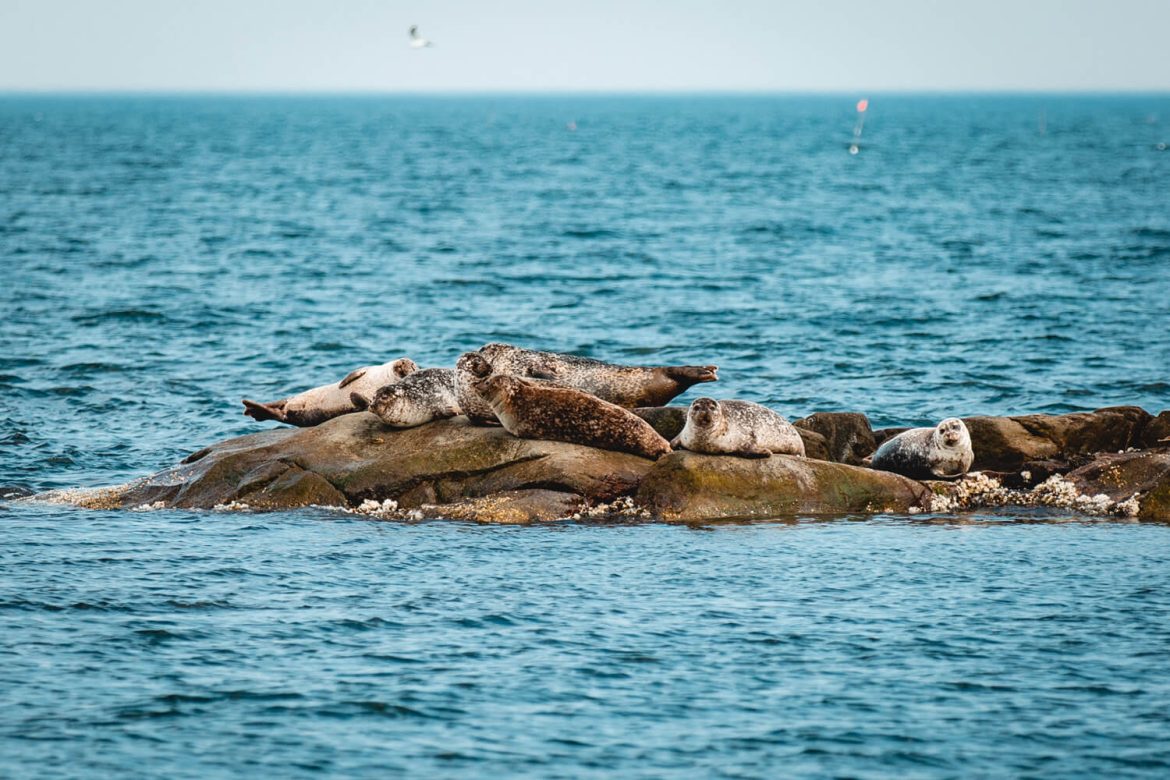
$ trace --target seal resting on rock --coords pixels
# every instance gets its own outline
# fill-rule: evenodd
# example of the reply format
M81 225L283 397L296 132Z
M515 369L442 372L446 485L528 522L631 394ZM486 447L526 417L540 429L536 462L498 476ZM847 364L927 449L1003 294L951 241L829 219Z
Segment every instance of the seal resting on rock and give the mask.
M591 394L601 399L626 408L662 406L695 384L717 380L717 367L712 365L655 367L623 366L572 355L531 350L500 343L490 343L478 350L497 373L551 380Z
M773 453L805 456L803 440L796 428L783 417L772 410L755 403L735 400L721 401L703 397L694 400L689 408L684 428L671 443L671 447L709 454L723 454L754 458L767 458Z
M468 352L460 356L456 362L455 375L456 401L461 410L474 425L498 424L498 420L490 405L480 397L473 387L474 382L492 375L493 370L491 365L479 352Z
M548 385L504 374L494 374L476 382L473 389L489 404L498 420L509 433L522 438L558 441L630 453L654 460L671 451L669 444L648 423L621 407L576 389Z
M352 401L352 393L371 397L380 387L397 382L420 369L413 360L404 357L378 366L368 366L354 370L339 382L319 387L271 403L261 403L246 399L242 401L245 408L244 414L260 421L271 419L301 427L315 426L335 417L360 410Z
M460 414L461 410L456 399L454 370L439 368L429 368L412 373L401 381L383 386L370 399L358 393L353 393L351 399L354 406L371 411L389 425L400 428L415 427L435 420L448 418Z
M966 474L974 461L971 439L966 425L959 418L947 418L934 427L914 428L903 432L882 443L870 460L872 468L896 473L913 479L956 478Z

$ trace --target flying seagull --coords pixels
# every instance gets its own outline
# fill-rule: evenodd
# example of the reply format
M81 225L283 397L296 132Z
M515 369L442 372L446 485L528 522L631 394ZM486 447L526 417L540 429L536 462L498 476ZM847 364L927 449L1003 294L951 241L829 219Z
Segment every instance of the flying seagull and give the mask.
M435 45L429 40L419 35L417 25L413 25L409 28L410 42L410 48L419 49Z

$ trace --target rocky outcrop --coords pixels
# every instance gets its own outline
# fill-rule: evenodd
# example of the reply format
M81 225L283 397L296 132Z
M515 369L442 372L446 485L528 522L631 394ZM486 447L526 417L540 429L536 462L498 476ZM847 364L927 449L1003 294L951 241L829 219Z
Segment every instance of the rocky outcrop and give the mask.
M929 490L920 483L891 473L785 455L775 455L766 459L751 459L684 452L677 452L661 458L643 480L636 495L636 503L648 508L655 516L669 520L697 521L734 518L890 512L903 513L929 505Z
M1118 452L1140 443L1142 433L1151 420L1151 415L1138 407L1124 406L1101 409L1093 412L1058 415L1029 415L1009 417L969 417L964 419L970 433L975 454L974 470L1010 471L1022 468L1030 461L1082 459L1086 456L1100 452Z
M854 412L819 412L793 422L798 429L817 433L825 440L826 459L834 462L858 465L876 449L874 434L866 415Z
M1115 505L1130 505L1127 513L1143 521L1170 521L1170 450L1138 451L1101 455L1090 463L1067 474L1065 478L1083 494L1107 496Z
M810 457L775 456L760 460L677 451L657 460L565 443L519 439L498 427L474 427L461 417L404 430L391 429L370 413L347 414L313 428L270 430L225 441L195 453L176 466L120 487L56 492L33 498L95 508L225 508L278 509L315 505L395 519L447 518L500 523L526 523L570 517L586 519L654 519L682 522L777 516L960 511L1003 506L1060 506L1080 513L1117 515L1170 523L1170 413L1153 417L1137 407L1115 407L1090 413L967 418L981 474L957 482L923 484L892 474L832 461L833 457L855 461L873 435L863 414L821 413L797 422ZM638 410L664 437L675 437L685 421L685 406Z

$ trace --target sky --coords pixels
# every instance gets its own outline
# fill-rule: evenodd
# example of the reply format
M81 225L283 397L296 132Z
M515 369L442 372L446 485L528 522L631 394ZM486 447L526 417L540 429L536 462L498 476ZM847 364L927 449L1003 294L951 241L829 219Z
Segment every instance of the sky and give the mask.
M1170 91L1170 0L762 0L574 0L429 0L420 3L383 0L0 0L0 91L428 92L627 91ZM407 29L414 23L436 46L419 50L408 48Z

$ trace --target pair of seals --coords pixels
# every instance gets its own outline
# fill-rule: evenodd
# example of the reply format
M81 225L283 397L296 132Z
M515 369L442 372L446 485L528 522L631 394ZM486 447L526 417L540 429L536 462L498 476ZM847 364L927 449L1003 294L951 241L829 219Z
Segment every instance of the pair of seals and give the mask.
M663 405L695 384L717 380L717 366L671 366L649 367L618 365L578 356L532 350L501 343L489 343L478 351L495 373L550 380L591 394L601 399L625 408Z
M735 400L719 401L705 397L694 400L689 408L684 428L670 445L675 448L682 448L696 452L712 454L725 454L751 458L767 458L773 453L805 456L803 440L794 426L774 411L756 403Z
M456 397L455 382L455 372L449 369L429 368L411 374L400 381L380 387L372 398L355 392L350 399L357 410L368 409L390 426L403 428L418 426L435 420L449 418L460 414L461 409Z
M515 437L559 441L634 454L654 460L672 451L669 443L646 422L625 409L577 389L556 386L504 374L495 374L475 381L474 389L489 406L504 428Z
M957 418L947 418L934 427L915 428L903 432L884 442L872 456L871 464L872 468L896 473L915 479L957 478L967 473L973 464L974 456L970 435L963 421Z
M354 393L365 396L371 396L381 387L398 382L420 369L413 360L404 357L378 366L367 366L354 370L339 382L311 389L289 397L268 403L261 403L246 399L242 402L245 408L244 414L258 421L274 420L302 427L315 426L340 415L358 411L351 398Z

